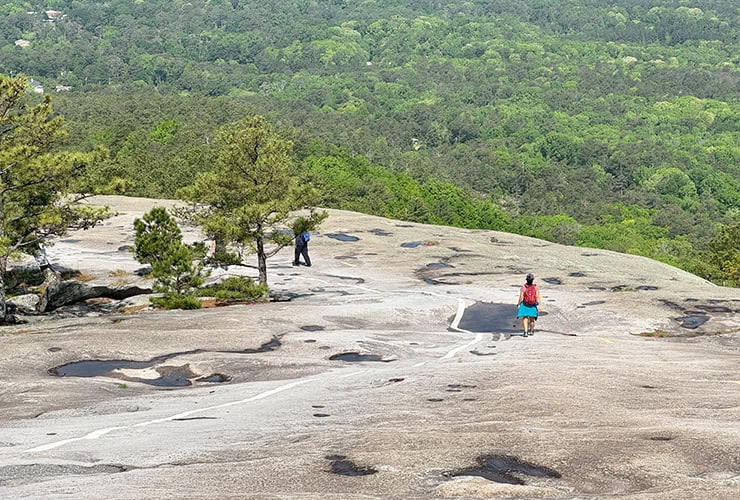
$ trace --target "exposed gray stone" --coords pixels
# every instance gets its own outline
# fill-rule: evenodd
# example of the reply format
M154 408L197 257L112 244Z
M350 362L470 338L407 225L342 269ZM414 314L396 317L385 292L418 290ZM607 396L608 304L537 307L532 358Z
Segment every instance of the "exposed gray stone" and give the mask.
M105 297L117 300L125 299L133 296L153 293L152 289L135 285L111 286L113 285L89 285L76 281L62 281L57 283L55 282L47 287L42 302L42 312L50 311L62 306L82 301L93 298Z
M16 306L18 312L25 314L32 314L38 312L38 308L40 301L39 295L35 294L25 294L12 297L7 302Z

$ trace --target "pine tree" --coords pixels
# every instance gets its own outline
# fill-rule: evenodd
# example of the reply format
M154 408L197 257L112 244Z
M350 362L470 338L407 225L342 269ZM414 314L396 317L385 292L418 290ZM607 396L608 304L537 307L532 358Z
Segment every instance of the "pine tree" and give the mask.
M267 259L284 247L292 244L293 234L286 233L284 226L294 210L309 209L306 227L313 230L327 216L325 211L316 211L311 204L317 197L316 191L311 185L299 182L291 151L292 144L278 135L264 117L256 116L220 128L216 138L218 157L214 171L198 175L194 184L180 191L180 197L192 203L189 216L199 224L207 235L217 240L253 249L257 253L260 284L267 285ZM268 244L272 245L271 250L266 249Z
M66 234L67 230L92 227L108 215L107 209L77 203L95 190L88 180L90 167L104 158L103 152L84 153L58 151L57 147L66 136L63 118L52 116L52 108L48 97L35 106L29 106L26 95L28 84L25 78L0 75L0 322L6 321L5 284L4 277L11 259L22 254L38 255L50 237Z

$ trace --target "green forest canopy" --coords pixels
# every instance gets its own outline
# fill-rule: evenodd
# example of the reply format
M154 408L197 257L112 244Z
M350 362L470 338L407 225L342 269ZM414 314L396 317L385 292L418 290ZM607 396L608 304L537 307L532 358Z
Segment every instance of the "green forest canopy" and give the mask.
M267 115L294 145L303 174L324 188L325 204L416 221L508 230L564 243L606 248L653 257L725 284L738 284L737 258L715 251L740 222L740 12L731 0L475 0L469 1L307 0L83 1L0 1L0 74L26 74L55 94L55 109L67 118L71 147L86 150L102 145L112 152L106 169L127 180L130 195L170 196L213 163L211 142L218 126L255 114Z

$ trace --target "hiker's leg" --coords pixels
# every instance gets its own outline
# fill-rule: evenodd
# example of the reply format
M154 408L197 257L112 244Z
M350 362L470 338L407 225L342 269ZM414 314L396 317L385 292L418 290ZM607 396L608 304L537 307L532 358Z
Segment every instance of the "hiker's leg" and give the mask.
M522 322L523 329L525 333L528 331L529 319L529 317L525 317L527 316L523 317Z
M302 248L301 253L303 256L306 266L311 266L311 261L308 252L308 245L304 245Z
M299 260L301 253L301 247L297 245L296 244L295 249L294 256L293 265L297 265L299 264Z

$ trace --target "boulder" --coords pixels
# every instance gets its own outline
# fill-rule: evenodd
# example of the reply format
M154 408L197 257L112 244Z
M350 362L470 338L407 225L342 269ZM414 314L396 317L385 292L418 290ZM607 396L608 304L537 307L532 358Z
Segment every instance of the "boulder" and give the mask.
M133 296L152 293L152 289L147 287L141 287L137 285L124 285L120 286L106 285L89 285L76 281L51 280L48 284L38 308L42 312L50 311L62 306L94 298L104 297L118 300L122 300Z
M39 311L38 307L41 299L38 294L26 294L22 295L19 295L8 299L8 303L14 305L17 311L23 314L33 314Z

